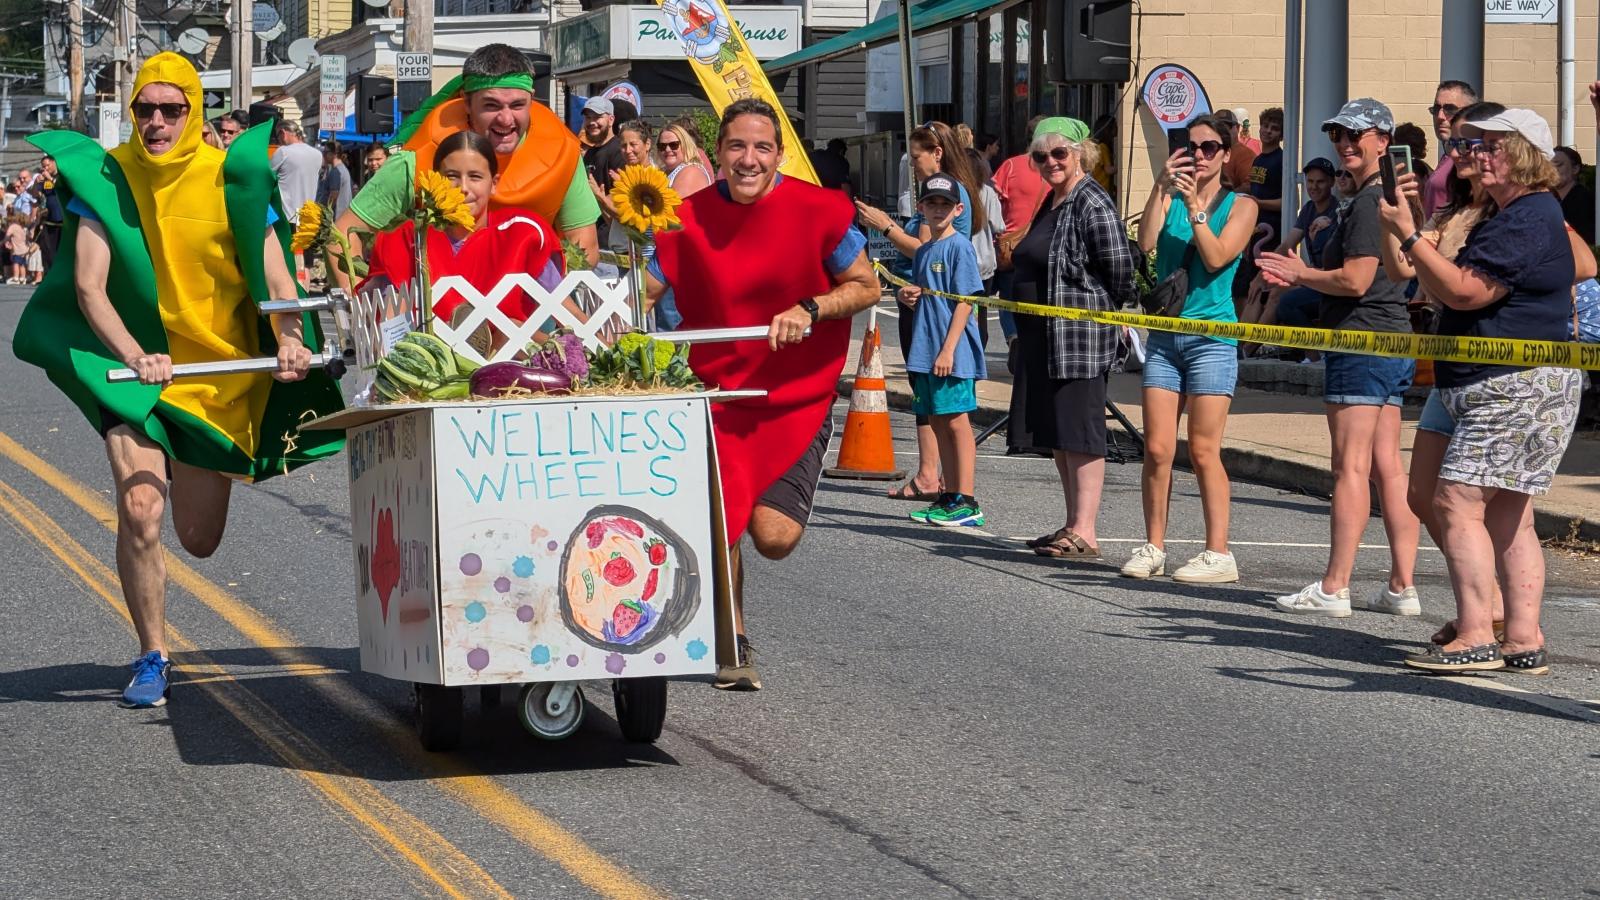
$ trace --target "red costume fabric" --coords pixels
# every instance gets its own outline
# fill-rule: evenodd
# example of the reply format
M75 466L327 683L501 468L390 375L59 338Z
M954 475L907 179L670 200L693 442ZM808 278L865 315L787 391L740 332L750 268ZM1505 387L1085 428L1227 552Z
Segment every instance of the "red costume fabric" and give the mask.
M657 262L674 293L684 329L769 325L773 318L802 299L826 293L834 284L825 262L854 220L854 208L840 192L823 189L796 178L785 178L752 205L727 200L716 185L691 195L679 210L683 229L655 234ZM768 396L715 405L713 415L730 543L743 534L759 497L802 457L828 416L848 350L851 328L850 320L818 321L809 339L774 353L764 341L748 341L692 346L691 368L708 386L727 390L762 389Z
M518 208L491 209L483 226L470 233L458 251L445 233L431 227L428 232L428 258L432 280L452 275L464 276L480 293L489 293L505 275L522 272L538 277L553 258L560 267L560 246L554 228L536 213ZM384 276L397 286L409 283L415 276L415 223L407 220L402 226L378 235L369 256L369 278ZM499 304L499 309L516 322L526 321L536 309L533 298L519 289L506 296ZM455 291L435 302L434 313L447 322L465 298Z

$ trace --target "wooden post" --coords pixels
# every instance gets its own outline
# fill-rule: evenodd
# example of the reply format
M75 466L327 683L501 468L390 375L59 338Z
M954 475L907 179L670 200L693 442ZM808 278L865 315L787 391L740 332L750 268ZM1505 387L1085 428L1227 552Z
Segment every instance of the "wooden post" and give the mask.
M87 130L83 100L85 73L84 68L83 43L83 0L67 0L68 26L69 116L69 128L83 133Z
M434 0L405 0L405 17L404 50L408 52L421 52L432 53L434 48Z
M232 25L230 29L231 43L231 107L235 109L248 110L253 98L252 71L254 44L253 21L253 6L246 0L232 0L231 7Z

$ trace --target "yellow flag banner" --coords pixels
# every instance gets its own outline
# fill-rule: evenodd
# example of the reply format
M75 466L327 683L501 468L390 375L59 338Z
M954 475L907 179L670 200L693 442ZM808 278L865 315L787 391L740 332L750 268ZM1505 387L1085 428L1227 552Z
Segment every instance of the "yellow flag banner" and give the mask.
M779 111L785 155L779 169L782 173L816 184L818 180L798 135L794 130L779 98L773 90L763 70L746 43L743 32L721 0L656 0L668 18L709 101L719 115L733 101L748 98L763 100Z

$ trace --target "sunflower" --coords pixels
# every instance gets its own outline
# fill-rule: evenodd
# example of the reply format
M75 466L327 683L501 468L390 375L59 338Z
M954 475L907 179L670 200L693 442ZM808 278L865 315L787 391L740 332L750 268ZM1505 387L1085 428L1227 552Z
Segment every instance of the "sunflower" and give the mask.
M423 213L427 224L440 228L459 226L469 231L476 227L476 221L468 206L464 194L441 174L432 170L426 170L418 174L419 206Z
M292 239L291 249L296 253L302 253L308 250L319 251L330 241L332 217L324 207L314 201L308 201L298 210L298 224Z
M649 230L662 231L678 227L679 220L674 210L683 202L679 195L670 187L665 173L653 166L629 165L619 174L610 196L617 209L618 221L631 230L641 234Z

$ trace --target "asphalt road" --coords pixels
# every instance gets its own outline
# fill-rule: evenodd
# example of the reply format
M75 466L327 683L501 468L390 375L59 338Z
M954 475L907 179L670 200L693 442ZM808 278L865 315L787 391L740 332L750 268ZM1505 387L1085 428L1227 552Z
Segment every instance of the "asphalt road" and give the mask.
M448 755L417 749L407 686L358 671L344 464L335 460L235 493L228 538L215 557L171 565L179 676L167 708L127 712L113 703L136 648L119 608L104 456L94 433L44 377L0 352L0 561L5 633L0 671L0 884L6 897L605 896L754 897L1377 896L1573 896L1600 893L1595 809L1600 806L1600 612L1593 561L1553 553L1546 628L1557 664L1550 678L1433 678L1406 673L1397 661L1451 614L1441 557L1425 549L1420 562L1424 622L1360 613L1347 620L1286 618L1267 604L1321 572L1327 503L1264 487L1236 484L1234 535L1244 581L1199 588L1117 578L1114 566L1140 539L1136 466L1110 467L1102 527L1107 563L1063 564L1032 557L1017 542L1060 525L1059 491L1047 460L983 455L978 479L989 527L954 531L913 525L878 486L826 481L809 537L790 561L751 563L748 611L766 688L758 694L723 694L700 682L673 683L666 734L652 747L622 741L604 684L587 686L593 710L574 738L542 744L522 732L508 706L470 713L464 748ZM1200 537L1194 480L1179 475L1175 538ZM1374 521L1359 563L1363 588L1383 577L1382 531ZM9 344L24 295L0 292L0 336Z

